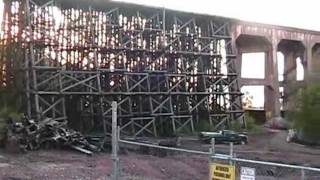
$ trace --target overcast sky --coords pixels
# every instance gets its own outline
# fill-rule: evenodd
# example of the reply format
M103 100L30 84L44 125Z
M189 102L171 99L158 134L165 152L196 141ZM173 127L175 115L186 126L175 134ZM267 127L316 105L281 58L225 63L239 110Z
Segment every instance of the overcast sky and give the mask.
M140 4L162 7L192 12L209 14L235 18L244 20L264 23L287 26L320 31L320 0L116 0L118 1L122 1ZM0 0L0 13L2 17L2 0Z
M236 18L244 20L279 25L287 26L320 31L320 0L117 0L122 1L155 6L192 12L210 14Z

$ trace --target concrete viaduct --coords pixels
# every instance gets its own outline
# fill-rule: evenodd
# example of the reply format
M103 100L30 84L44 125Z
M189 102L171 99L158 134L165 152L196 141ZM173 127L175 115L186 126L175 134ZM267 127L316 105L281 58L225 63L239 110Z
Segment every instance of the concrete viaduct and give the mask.
M281 105L279 100L281 96L284 96L284 111L288 106L288 96L290 93L290 84L299 84L296 82L296 58L300 57L303 65L306 78L303 83L311 79L307 77L315 76L317 71L320 69L320 32L286 27L247 22L243 21L233 21L231 31L235 48L237 51L237 62L239 77L241 77L242 65L242 53L265 52L265 75L264 79L250 78L241 78L240 82L241 86L264 85L265 109L268 118L281 116ZM284 56L284 80L279 83L278 76L278 67L277 52L282 52ZM279 87L284 87L284 95L280 95Z

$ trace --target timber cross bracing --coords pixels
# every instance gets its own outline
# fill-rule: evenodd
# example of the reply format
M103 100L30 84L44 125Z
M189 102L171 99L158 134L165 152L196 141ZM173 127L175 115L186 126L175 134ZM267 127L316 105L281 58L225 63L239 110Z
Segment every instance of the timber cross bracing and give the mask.
M23 0L25 1L5 1L4 15L1 37L1 62L2 68L1 83L4 88L10 86L11 80L15 75L11 69L19 68L23 70L26 111L29 116L34 116L39 119L44 116L52 117L58 119L67 119L78 118L82 121L93 122L95 127L103 127L106 132L110 132L111 114L111 101L117 101L119 122L122 133L132 136L153 135L169 131L176 132L186 129L193 130L201 124L206 123L215 128L222 128L237 120L243 123L243 114L236 67L234 61L236 57L233 52L233 42L229 32L229 23L226 19L182 13L168 10L133 6L114 3L106 3L103 10L93 7L84 8L74 3L74 7L63 6L63 2Z

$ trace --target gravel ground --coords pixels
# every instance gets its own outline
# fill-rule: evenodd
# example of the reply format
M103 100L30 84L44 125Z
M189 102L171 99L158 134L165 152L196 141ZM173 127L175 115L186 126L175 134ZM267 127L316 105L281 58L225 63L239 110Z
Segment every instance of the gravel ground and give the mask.
M94 179L110 179L112 167L110 154L106 153L99 153L89 156L70 150L44 150L36 151L20 154L12 154L0 150L0 179L9 179L13 180L24 179L50 179L54 180L73 179L79 180ZM173 153L163 157L142 154L126 151L120 155L120 160L122 175L122 179L141 180L200 180L208 178L208 158L205 156L201 156L189 154ZM305 164L316 167L320 167L320 149L296 144L289 144L285 142L286 133L281 131L277 132L266 131L260 135L250 135L249 145L235 146L234 152L236 152L238 156L250 159L266 160L294 164ZM202 144L193 137L183 138L182 144L184 148L194 149L207 151L210 145ZM229 148L225 145L216 145L217 152L227 152Z
M41 150L39 151L29 152L25 154L9 154L2 152L0 154L0 179L53 179L80 179L84 180L99 179L110 179L110 175L112 168L112 164L110 155L104 153L88 156L72 151L53 150L47 151ZM129 154L120 156L121 171L122 171L122 179L146 179L151 180L174 179L188 179L192 180L201 179L206 179L208 172L208 161L206 157L194 156L191 157L183 155L179 156L159 157L149 155Z

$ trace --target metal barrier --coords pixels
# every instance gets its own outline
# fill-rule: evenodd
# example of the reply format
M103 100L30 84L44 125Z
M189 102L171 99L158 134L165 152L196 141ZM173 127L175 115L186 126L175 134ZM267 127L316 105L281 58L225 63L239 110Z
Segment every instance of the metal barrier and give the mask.
M216 140L212 139L210 148L208 152L184 149L181 148L169 147L126 140L120 139L120 129L117 125L117 114L116 112L117 106L116 102L112 102L112 107L112 157L113 163L112 178L114 180L120 180L120 169L118 152L119 150L119 143L160 149L165 150L202 155L208 156L210 169L209 179L212 180L320 180L320 169L304 166L285 164L263 161L252 160L240 158L236 157L234 151L233 147L233 143L230 143L229 147L229 154L221 154L215 153L215 141Z
M252 160L241 158L236 157L233 152L227 155L223 154L224 155L218 154L214 154L213 150L211 156L211 162L219 164L229 164L235 167L235 179L246 180L256 179L257 180L320 180L320 169L311 167L294 165L278 163L263 161ZM251 177L255 178L241 178L242 169L248 169L253 171Z

